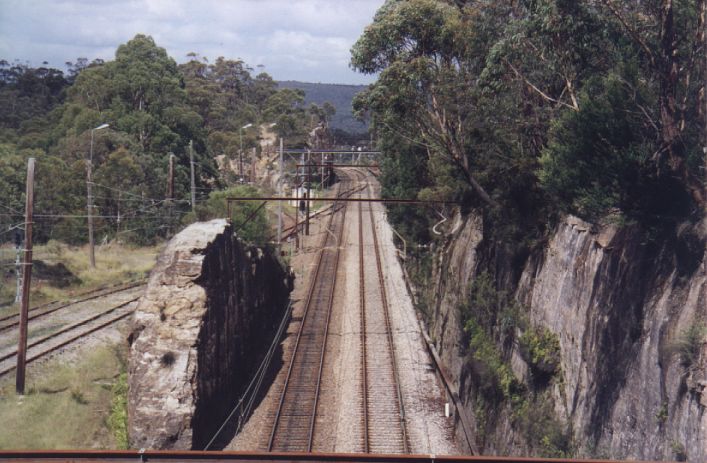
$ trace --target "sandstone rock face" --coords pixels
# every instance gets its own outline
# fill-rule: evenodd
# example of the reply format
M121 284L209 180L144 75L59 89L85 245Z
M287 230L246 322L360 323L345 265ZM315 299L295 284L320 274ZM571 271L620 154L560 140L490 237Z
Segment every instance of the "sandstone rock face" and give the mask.
M707 320L707 290L704 255L704 238L648 240L632 227L596 226L570 216L560 222L546 245L514 268L498 250L489 250L483 240L483 225L478 217L471 216L464 219L437 259L434 279L437 298L431 330L449 374L458 387L469 416L475 416L475 394L458 306L468 297L471 281L482 271L491 268L503 286L512 290L525 309L532 325L546 327L559 336L561 379L550 387L556 417L571 426L579 456L654 460L684 458L697 462L707 461L707 349L704 333L698 337L695 356L688 366L678 352L691 326L703 326ZM499 410L491 429L486 429L484 454L527 454L530 450L514 423L510 410ZM528 369L514 345L508 358L515 375L521 379Z
M213 220L209 222L192 224L172 239L163 252L151 274L146 292L135 311L129 362L128 424L131 447L154 449L203 449L233 407L270 343L273 331L285 310L289 292L286 272L273 257L257 248L248 248L235 237L231 226L226 220Z

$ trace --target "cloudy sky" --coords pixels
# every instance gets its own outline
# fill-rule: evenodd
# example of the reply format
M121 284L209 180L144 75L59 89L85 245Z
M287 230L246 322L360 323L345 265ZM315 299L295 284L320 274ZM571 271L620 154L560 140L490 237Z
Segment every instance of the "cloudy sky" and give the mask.
M213 59L217 57L240 58L253 67L260 65L277 80L296 80L331 83L370 83L373 78L353 72L348 66L350 48L385 0L104 0L0 0L0 58L11 62L18 59L36 66L44 61L63 70L65 61L74 61L77 57L113 59L115 49L138 33L149 34L178 62L184 62L189 51Z

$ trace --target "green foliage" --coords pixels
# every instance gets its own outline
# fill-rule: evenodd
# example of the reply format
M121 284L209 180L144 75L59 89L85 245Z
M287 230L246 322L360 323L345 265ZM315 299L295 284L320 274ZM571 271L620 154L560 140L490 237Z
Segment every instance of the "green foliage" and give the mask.
M686 449L684 444L674 438L670 443L670 447L672 451L675 456L676 461L688 461L689 456Z
M689 327L681 332L674 344L674 349L678 356L681 364L686 369L690 369L698 360L702 346L705 341L705 337L707 334L707 326L703 323L694 323Z
M513 425L525 436L530 447L544 457L570 457L573 453L572 433L570 428L555 417L552 401L546 391L537 392L537 379L548 381L557 376L560 357L559 340L555 334L546 329L526 327L528 323L519 305L505 292L497 290L493 278L485 272L477 276L471 286L469 302L461 308L465 331L469 338L469 352L471 356L472 380L475 386L475 412L482 442L493 423L493 415L505 406L510 410ZM518 329L524 330L518 341L521 354L529 364L536 387L530 387L516 377L511 368L504 348L513 337Z
M480 363L478 371L486 373L477 379L481 385L481 389L486 394L494 395L500 393L501 397L513 404L520 404L524 399L525 387L514 375L509 365L503 359L493 340L473 318L465 323L465 331L470 337L469 349L474 360Z
M242 61L219 57L211 64L193 54L189 62L179 66L150 36L139 34L117 49L114 61L89 61L79 58L65 76L61 71L0 62L0 193L5 198L0 217L2 230L23 220L26 161L29 156L37 158L35 211L39 216L35 223L35 240L39 243L53 238L75 245L85 243L87 206L86 163L90 156L93 169L93 203L95 233L98 243L114 239L141 244L149 244L170 235L190 208L190 144L193 148L197 200L202 200L224 183L213 159L217 155L236 155L241 148L248 149L259 146L257 126L262 122L278 122L277 131L303 144L309 121L303 105L303 93L290 90L277 91L277 84L265 72L253 77L250 68ZM174 201L166 202L169 153L176 155ZM332 117L333 107L316 108L326 117ZM107 130L91 130L104 123L111 124ZM239 130L247 123L253 124L253 129ZM2 242L11 235L0 235Z
M516 424L525 436L531 448L535 449L540 456L548 458L572 458L575 452L573 443L571 427L555 418L552 402L547 394L545 393L530 397L514 410Z
M592 220L619 213L631 220L650 225L675 222L699 211L703 129L699 109L701 83L689 76L699 73L700 59L694 59L699 15L695 2L673 2L670 11L634 2L615 2L614 11L590 1L542 0L527 2L448 2L439 0L388 0L352 48L352 67L364 73L379 73L378 80L353 102L358 115L369 119L379 137L384 157L401 158L394 145L401 140L414 148L409 151L425 160L425 182L419 182L413 193L457 199L470 206L483 209L497 239L529 248L541 242L546 225L560 212L570 212ZM674 35L674 41L661 41L658 29ZM413 183L418 178L410 170L400 172ZM628 30L627 25L638 26L636 35ZM425 217L419 217L419 227L426 227ZM392 175L386 181L401 182Z
M656 420L659 425L664 425L668 417L668 404L666 400L665 402L663 402L658 410L655 415Z
M260 206L264 203L252 202L231 202L231 214L230 218L234 226L235 233L245 241L256 244L261 244L267 241L270 231L266 209ZM231 197L258 197L262 195L258 188L248 185L241 185L224 190L212 192L206 202L197 206L195 213L189 213L183 218L184 223L190 223L194 221L204 221L216 218L226 218L228 214L228 206L226 198Z
M507 291L498 290L494 280L488 272L483 272L475 277L470 287L469 301L462 312L462 319L465 326L471 319L480 325L488 335L500 341L512 339L517 328L523 328L527 323L521 307Z
M538 327L525 330L518 340L520 352L524 359L528 364L532 372L537 375L546 375L551 376L557 373L560 363L560 345L558 335L546 328L536 328Z
M614 74L588 82L580 97L580 110L576 112L566 111L555 123L550 133L550 140L540 159L539 177L543 186L565 210L592 219L600 218L613 208L617 208L629 216L674 213L679 193L670 190L672 184L658 181L649 168L650 158L656 149L642 115L638 108L651 105L649 91L641 83L635 69L624 69L621 75Z
M127 419L128 417L127 406L128 384L126 372L122 372L118 377L116 381L111 388L112 398L110 410L110 414L107 421L109 427L112 432L116 442L116 448L119 450L128 449L128 438Z

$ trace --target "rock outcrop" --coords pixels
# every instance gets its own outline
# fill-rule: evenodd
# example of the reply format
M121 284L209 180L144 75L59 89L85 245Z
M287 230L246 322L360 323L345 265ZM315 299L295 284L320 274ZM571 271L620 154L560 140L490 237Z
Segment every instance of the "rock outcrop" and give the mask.
M482 219L473 216L457 218L456 231L437 255L431 292L435 295L430 330L450 377L454 380L469 416L478 416L479 391L473 377L472 358L462 326L460 307L468 300L471 283L480 273L490 269L500 287L512 291L532 326L547 328L559 339L559 377L547 387L553 416L567 427L573 437L573 452L580 456L622 459L686 459L697 462L707 461L707 349L704 326L707 321L707 291L704 256L704 239L695 228L682 227L672 238L648 237L635 227L596 226L568 216L557 225L546 245L515 263L484 239ZM479 438L484 454L523 455L534 451L520 431L519 412L507 404L489 421L475 424L486 428ZM529 365L523 360L517 340L504 352L515 376L526 383Z
M155 449L203 449L219 427L239 397L270 343L274 329L285 311L289 293L287 274L271 255L257 248L248 248L235 236L231 225L224 219L191 225L172 239L162 253L150 277L146 293L139 303L134 316L129 363L128 426L131 447Z

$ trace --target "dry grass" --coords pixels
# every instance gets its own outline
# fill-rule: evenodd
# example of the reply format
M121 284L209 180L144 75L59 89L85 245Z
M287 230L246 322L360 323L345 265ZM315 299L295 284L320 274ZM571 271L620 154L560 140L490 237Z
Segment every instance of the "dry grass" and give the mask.
M0 416L3 420L0 429L0 449L116 448L117 443L108 424L113 401L113 385L118 381L125 364L125 347L114 346L93 347L85 350L85 355L78 360L69 364L57 358L41 366L41 377L37 376L40 370L30 367L25 397L16 395L14 389L14 376L4 377L0 383Z
M57 288L44 281L33 278L31 292L30 305L34 306L45 302L68 299L78 293L90 290L100 286L140 278L146 276L154 265L157 256L163 246L143 247L135 247L118 244L110 244L96 247L95 255L96 259L96 269L89 268L88 247L71 247L55 241L51 241L45 245L36 246L34 252L34 260L41 260L49 264L63 263L69 270L81 280L81 284L62 288ZM18 312L18 304L6 305L13 300L15 289L14 278L2 279L2 286L0 290L0 316Z

